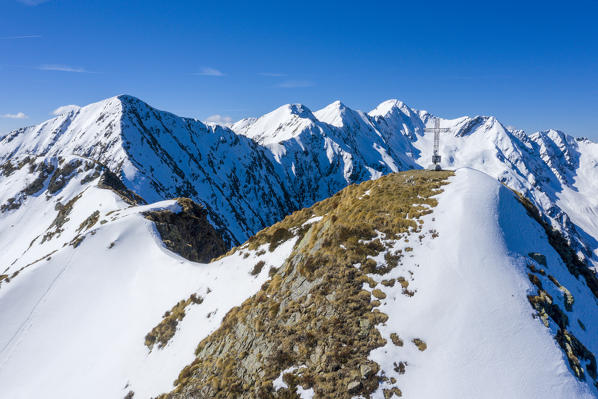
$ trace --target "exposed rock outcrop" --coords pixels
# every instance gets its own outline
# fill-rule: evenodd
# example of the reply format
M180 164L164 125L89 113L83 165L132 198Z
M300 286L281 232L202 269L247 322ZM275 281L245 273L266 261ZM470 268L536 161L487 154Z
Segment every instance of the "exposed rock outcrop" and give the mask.
M167 210L145 212L144 216L155 223L157 229L163 241L167 248L189 260L197 262L206 263L212 259L221 255L226 251L226 245L220 236L208 221L206 209L188 198L178 198L177 202L183 209L178 213Z

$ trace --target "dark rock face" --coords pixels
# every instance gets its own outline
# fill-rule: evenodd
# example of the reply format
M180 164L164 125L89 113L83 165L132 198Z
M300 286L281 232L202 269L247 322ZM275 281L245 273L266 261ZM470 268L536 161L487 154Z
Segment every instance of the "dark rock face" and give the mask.
M117 175L110 171L109 169L105 168L100 179L98 183L98 188L109 189L113 191L120 196L123 200L131 205L140 205L146 203L144 199L132 191L127 188Z
M182 208L181 213L175 213L169 210L145 212L144 216L155 223L157 229L163 241L167 248L176 253L189 260L202 263L207 263L212 259L221 255L226 252L227 247L221 237L207 220L207 210L191 200L187 198L180 198L176 200Z

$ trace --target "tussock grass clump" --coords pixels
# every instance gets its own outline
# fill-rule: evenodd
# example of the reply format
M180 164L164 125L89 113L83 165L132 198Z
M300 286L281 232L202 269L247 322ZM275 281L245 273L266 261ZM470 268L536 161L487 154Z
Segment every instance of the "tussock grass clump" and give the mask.
M297 386L314 389L314 398L348 398L358 394L366 398L378 388L380 366L368 358L371 351L387 344L376 326L387 321L389 317L375 308L381 303L372 297L385 298L383 290L375 289L371 293L363 288L366 283L372 288L377 284L367 273L385 274L398 264L401 253L390 254L386 263L379 264L372 259L388 249L383 242L402 238L422 230L421 216L429 214L438 201L432 196L438 194L452 172L409 171L385 176L377 180L349 186L330 198L286 217L283 221L257 234L240 248L254 251L265 245L271 250L292 237L298 237L291 255L254 296L229 311L216 331L199 343L194 361L183 369L175 383L176 388L161 398L209 397L214 398L297 398ZM299 368L282 376L288 387L274 391L273 381L291 365ZM386 397L401 396L399 387L387 387ZM313 216L322 216L318 222L305 224Z
M412 340L413 344L421 351L425 351L427 348L427 344L422 340L418 338L416 338Z
M403 340L395 333L391 333L390 335L391 341L392 341L394 345L401 347L404 345Z
M265 265L265 261L262 260L262 261L257 262L250 273L251 275L256 276L259 274Z
M151 351L155 343L157 342L159 348L163 348L175 334L177 325L186 315L185 311L187 307L192 304L200 304L203 302L203 298L192 293L188 299L179 301L172 309L164 313L162 321L147 334L145 338L145 344Z
M548 279L563 293L565 309L570 312L572 311L573 306L574 302L574 298L570 291L565 287L559 283L557 279L553 276L552 275L548 275Z
M379 289L375 289L372 291L372 295L376 298L381 300L386 298L386 294L381 290Z

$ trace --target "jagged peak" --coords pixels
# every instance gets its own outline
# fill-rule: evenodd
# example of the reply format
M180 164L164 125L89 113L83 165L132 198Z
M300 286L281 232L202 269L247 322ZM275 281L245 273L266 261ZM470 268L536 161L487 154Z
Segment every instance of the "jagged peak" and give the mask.
M385 117L398 111L407 115L410 116L413 114L413 110L408 106L404 102L397 99L389 99L381 103L367 114L373 117L380 116Z
M263 125L262 127L278 125L288 122L291 119L297 118L315 120L315 118L311 110L303 104L293 103L295 104L286 104L281 106L270 112L265 114L258 118L253 118L252 125ZM251 118L245 118L250 121L251 121Z
M276 115L287 114L290 116L294 115L299 117L311 119L313 118L313 114L311 110L306 106L302 104L296 103L288 103L263 116L272 116Z
M346 126L347 122L358 118L365 119L365 115L363 112L354 110L347 106L338 99L330 104L314 113L314 114L319 121L338 127Z
M236 133L244 135L262 144L269 144L276 143L290 139L297 136L306 129L310 129L316 125L317 119L309 108L302 104L286 104L256 119L244 119L234 124L232 128Z
M132 103L139 102L143 102L142 100L137 97L134 96L129 94L124 93L113 97L118 99L122 102Z
M536 132L530 135L530 137L533 141L540 142L544 142L549 141L557 145L562 147L566 147L567 145L574 144L576 141L574 137L567 134L562 131L554 129L548 129Z

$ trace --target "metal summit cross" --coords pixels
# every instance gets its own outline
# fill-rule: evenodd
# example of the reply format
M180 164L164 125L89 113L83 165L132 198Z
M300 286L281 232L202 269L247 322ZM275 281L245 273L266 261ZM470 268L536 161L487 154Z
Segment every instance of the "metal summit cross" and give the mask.
M441 163L441 157L439 154L439 145L440 133L450 131L450 128L440 128L440 122L438 118L435 118L434 124L434 128L425 128L424 131L427 132L434 132L434 146L433 150L432 161L433 165L431 165L431 169L436 170L441 170L440 161Z

